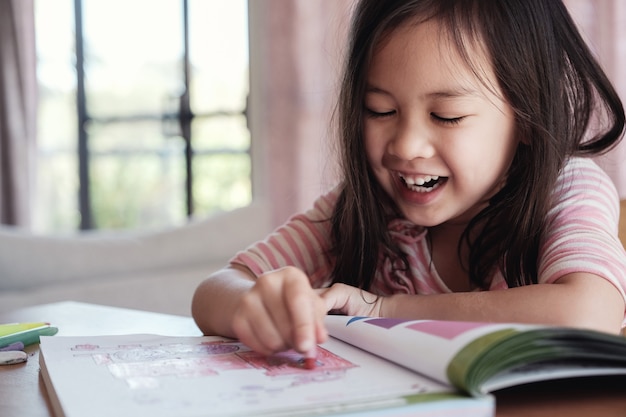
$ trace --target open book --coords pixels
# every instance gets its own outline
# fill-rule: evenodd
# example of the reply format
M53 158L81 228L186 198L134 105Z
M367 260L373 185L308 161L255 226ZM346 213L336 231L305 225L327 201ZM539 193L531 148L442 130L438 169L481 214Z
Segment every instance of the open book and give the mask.
M495 406L490 391L533 381L580 376L626 374L626 338L588 331L560 328L511 324L489 324L465 322L415 321L375 318L328 316L326 322L332 338L318 348L316 369L305 369L303 356L291 351L269 357L260 356L235 340L216 337L169 337L150 335L95 336L87 337L42 337L40 352L41 371L56 417L101 416L191 417L196 416L303 416L337 415L368 416L417 416L424 415L494 416Z

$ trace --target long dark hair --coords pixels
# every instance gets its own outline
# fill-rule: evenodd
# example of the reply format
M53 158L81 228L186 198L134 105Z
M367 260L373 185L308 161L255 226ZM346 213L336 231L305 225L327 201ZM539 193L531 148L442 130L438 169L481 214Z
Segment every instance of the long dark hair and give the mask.
M624 129L624 110L618 95L581 37L565 6L557 0L361 0L354 12L349 45L337 110L343 187L332 218L333 253L336 259L332 280L368 289L371 285L381 250L393 252L404 259L388 236L387 224L391 218L400 215L390 199L378 184L366 161L363 137L363 105L368 68L377 47L399 26L436 19L470 67L474 68L467 44L481 45L488 54L504 98L514 110L517 133L522 141L509 168L505 185L468 225L459 244L466 242L470 249L466 265L471 282L480 289L488 287L488 279L496 269L501 270L509 287L537 283L537 261L539 246L546 229L545 218L551 204L551 194L557 178L568 158L575 155L589 156L606 152L620 140ZM588 136L592 123L597 134Z

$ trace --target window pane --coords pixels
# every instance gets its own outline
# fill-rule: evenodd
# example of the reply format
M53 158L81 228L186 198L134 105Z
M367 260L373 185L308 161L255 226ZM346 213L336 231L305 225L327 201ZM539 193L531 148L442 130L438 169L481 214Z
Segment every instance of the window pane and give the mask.
M189 0L190 58L192 70L191 105L194 112L198 114L224 110L242 111L246 106L246 98L248 91L248 31L247 0Z
M185 201L185 170L183 142L179 139L164 139L160 133L160 122L142 122L140 123L93 124L89 127L91 160L90 184L92 188L92 203L96 228L110 229L155 227L167 224L179 224L184 222L186 214Z
M190 88L191 108L197 117L192 124L192 138L195 154L193 166L193 187L195 216L201 216L220 211L225 211L248 205L251 200L250 136L244 114L249 87L248 68L248 23L247 0L220 1L216 0L189 0L190 29L190 56L192 75ZM232 112L236 115L202 117L215 112Z
M194 187L193 192L196 215L206 215L219 211L226 211L247 205L251 202L250 161L249 151L250 145L250 135L246 125L246 118L242 115L237 116L221 116L196 119L192 125L192 135L194 139L194 150L195 154L193 166Z
M137 228L180 224L186 221L186 177L184 141L180 137L177 114L180 96L184 91L184 37L183 0L82 0L82 34L85 76L85 105L90 121L87 126L90 197L95 228ZM192 165L195 217L246 205L251 201L250 171L250 139L244 114L248 89L248 57L247 0L189 0L190 96L193 115L191 139L194 152ZM48 232L75 230L81 224L78 209L78 148L76 46L74 28L74 0L35 0L40 92L38 129L39 175L36 195L39 200L33 216L36 230Z
M76 140L76 104L75 100L76 78L74 66L74 37L73 0L36 0L35 14L37 57L37 73L39 84L38 99L37 156L38 160L35 198L33 210L33 229L39 232L52 232L77 229L79 218L77 198L78 190Z
M231 210L248 205L251 201L250 166L250 157L246 154L223 154L221 155L197 155L194 160L193 168L195 181L194 188L196 214L201 216L219 211Z
M194 148L197 152L223 150L230 150L240 152L248 152L250 145L250 135L247 126L245 116L241 115L235 116L219 116L207 118L199 118L194 121L192 133L194 144Z
M73 149L69 151L40 151L38 163L38 178L33 229L39 232L50 233L61 231L67 231L76 230L80 222L80 215L77 204L78 186L77 169L77 158L76 153Z
M85 67L88 112L92 116L100 116L161 113L169 96L182 94L182 63L183 55L182 4L181 0L105 0L83 0Z

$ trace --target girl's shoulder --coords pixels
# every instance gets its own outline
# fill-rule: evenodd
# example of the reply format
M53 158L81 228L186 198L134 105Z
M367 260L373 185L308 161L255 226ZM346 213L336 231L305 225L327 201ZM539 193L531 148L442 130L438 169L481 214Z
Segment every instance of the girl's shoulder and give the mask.
M581 193L590 193L594 194L598 192L605 194L612 199L618 197L617 191L615 186L608 174L592 159L587 157L572 157L567 162L561 172L557 180L555 190L556 193L574 194Z
M553 212L565 209L573 214L575 206L585 206L588 210L593 208L595 212L602 212L610 218L616 218L619 214L619 198L616 187L608 175L593 159L584 157L572 157L566 163L557 180L553 195Z
M322 221L329 220L332 216L340 194L341 194L342 188L339 184L331 188L317 197L310 209L303 213L293 217L295 218L303 216L312 221Z

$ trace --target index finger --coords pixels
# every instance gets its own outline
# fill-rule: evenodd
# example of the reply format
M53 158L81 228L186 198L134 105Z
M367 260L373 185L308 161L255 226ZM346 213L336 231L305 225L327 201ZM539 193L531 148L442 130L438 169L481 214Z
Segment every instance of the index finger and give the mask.
M307 279L291 279L284 291L285 301L291 322L292 330L292 345L294 349L302 353L308 353L313 352L317 343L318 327L323 325L323 317L325 314L325 306L322 300L311 287Z

